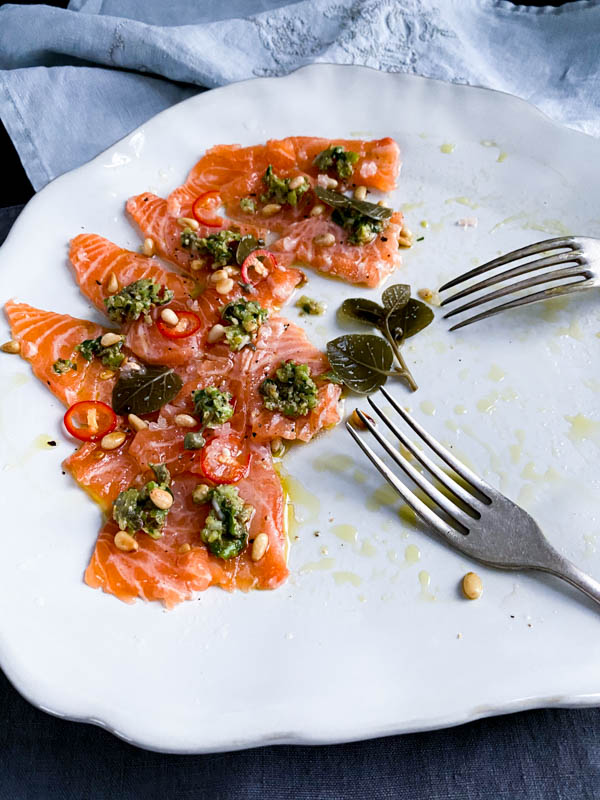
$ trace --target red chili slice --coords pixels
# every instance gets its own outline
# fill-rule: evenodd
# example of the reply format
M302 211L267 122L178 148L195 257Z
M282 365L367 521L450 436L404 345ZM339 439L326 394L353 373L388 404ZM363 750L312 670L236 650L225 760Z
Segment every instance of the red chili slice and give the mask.
M238 482L248 474L250 463L250 453L246 458L244 463L241 459L243 455L236 441L226 437L216 437L210 440L201 451L201 468L206 478L216 484L226 484Z
M208 191L198 196L194 202L192 208L192 212L196 220L201 224L211 227L221 227L223 224L223 218L210 213L212 211L214 212L221 204L221 199L218 191Z
M260 261L261 258L266 261L272 270L277 269L277 262L274 256L270 251L263 249L258 249L251 252L244 261L241 267L241 277L243 282L247 284L253 284L259 281L252 282L250 279L248 270L258 264L262 266L266 263Z
M81 441L97 441L107 434L114 430L117 424L117 417L111 407L101 401L81 401L71 406L64 415L64 425L70 434Z
M175 311L180 322L174 326L168 326L159 316L155 322L161 334L167 338L174 339L186 338L197 332L201 326L201 319L195 313L187 311Z

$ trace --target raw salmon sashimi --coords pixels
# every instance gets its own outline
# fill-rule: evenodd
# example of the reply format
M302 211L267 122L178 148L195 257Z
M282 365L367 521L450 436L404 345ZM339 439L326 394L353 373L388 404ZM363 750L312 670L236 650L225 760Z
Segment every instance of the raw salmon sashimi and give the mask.
M10 325L12 337L21 344L20 354L31 364L34 373L64 405L69 406L81 400L97 400L110 404L114 380L104 380L99 376L107 371L98 358L89 362L75 352L75 346L87 339L94 339L104 334L106 329L95 323L35 308L24 303L9 301L4 306ZM57 374L52 366L60 359L71 361L76 365L76 369L68 369L62 374Z
M100 533L95 550L85 574L86 583L93 588L100 588L126 602L132 602L138 597L148 600L160 600L169 608L214 584L229 590L274 589L287 578L284 508L285 500L279 479L273 467L269 449L255 445L250 474L238 484L239 495L256 510L249 527L249 538L253 539L260 533L267 533L269 545L265 554L258 562L250 558L251 547L247 547L237 558L225 561L212 555L201 541L199 536L209 507L193 504L191 496L198 477L188 474L176 477L171 485L174 501L161 538L156 540L142 534L137 535L139 550L134 553L123 553L114 546L114 536L118 529L114 521L107 522ZM183 545L191 546L187 552L179 552Z
M310 266L322 272L338 277L355 284L363 284L371 288L377 287L382 281L401 265L402 261L399 251L399 241L403 228L403 214L397 210L392 215L385 229L370 243L358 246L347 243L345 231L327 217L323 216L306 219L289 226L284 236L270 246L276 257L284 263L297 263ZM332 234L335 238L335 245L326 247L315 244L314 238L324 234Z
M128 452L133 437L129 436L127 441L116 450L104 451L98 442L86 442L63 462L63 467L103 510L107 514L120 492L132 486L141 484L143 472L138 463Z
M183 230L177 221L177 217L170 214L167 209L167 201L151 193L147 192L130 198L126 206L127 211L142 233L144 237L152 238L158 254L166 260L174 264L187 273L192 272L191 265L192 261L199 258L181 245L181 235ZM268 233L266 226L249 223L232 225L226 219L221 227L213 227L201 226L194 232L200 237L206 237L222 230L235 228L241 235L250 234L259 239L265 239Z

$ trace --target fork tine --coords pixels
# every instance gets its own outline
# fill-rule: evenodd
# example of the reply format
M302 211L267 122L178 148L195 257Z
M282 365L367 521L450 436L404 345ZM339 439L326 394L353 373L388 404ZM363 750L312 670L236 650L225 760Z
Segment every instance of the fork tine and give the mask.
M482 504L474 495L468 492L455 480L441 469L401 431L395 426L387 416L376 404L370 395L367 399L369 403L388 428L400 442L425 468L434 478L479 516L481 515L478 509Z
M587 280L562 286L550 288L537 292L529 294L506 303L501 304L481 313L460 322L449 328L449 331L454 331L476 322L494 315L504 310L538 302L548 299L584 291L595 284Z
M403 409L383 386L379 389L393 407L410 426L440 458L444 461L462 478L483 495L489 505L494 497L498 497L499 493L462 463L446 448L437 441L434 437L427 433L421 425L407 412Z
M454 502L445 496L428 480L412 466L408 460L399 453L380 433L367 416L357 409L358 416L372 434L387 453L419 488L445 512L466 534L469 529L469 523L473 523L473 518L460 509Z
M591 277L591 273L584 267L577 265L578 266L568 267L534 276L508 285L470 301L452 310L443 316L449 318L463 312L507 295L535 286L560 279L578 276L583 276L586 280Z
M570 251L572 252L562 253L552 256L527 262L521 265L489 277L470 286L450 296L442 301L441 306L444 306L480 290L525 273L571 261L575 261L579 259L579 251Z
M452 287L464 281L477 276L487 271L519 259L553 249L564 247L569 247L573 249L575 245L572 237L558 237L539 242L510 252L488 262L467 272L462 274L440 287L439 291L443 291Z
M464 536L444 521L399 480L376 453L365 443L349 422L346 422L346 427L351 436L380 473L422 520L439 534L447 538L451 541L459 542Z

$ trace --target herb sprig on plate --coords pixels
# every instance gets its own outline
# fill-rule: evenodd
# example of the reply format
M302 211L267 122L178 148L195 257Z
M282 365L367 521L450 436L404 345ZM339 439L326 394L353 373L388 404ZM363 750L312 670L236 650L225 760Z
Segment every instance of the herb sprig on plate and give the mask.
M350 334L339 337L327 343L327 353L333 374L350 389L361 394L367 394L380 388L391 375L405 381L411 390L415 391L418 387L403 357L400 349L404 341L422 330L432 322L434 315L430 308L420 301L410 296L410 286L396 283L383 292L380 304L364 298L353 298L345 300L340 309L340 315L378 329L385 338L371 334Z

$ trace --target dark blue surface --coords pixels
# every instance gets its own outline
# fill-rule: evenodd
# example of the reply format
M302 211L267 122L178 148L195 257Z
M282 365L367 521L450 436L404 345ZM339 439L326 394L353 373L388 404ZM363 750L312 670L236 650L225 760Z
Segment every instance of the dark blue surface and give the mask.
M128 745L96 727L56 719L36 709L21 698L0 671L0 800L99 800L107 797L116 800L293 800L543 800L600 800L600 709L572 710L543 710L484 720L444 731L392 737L354 744L322 747L277 746L234 753L202 756L173 756L146 752ZM0 239L1 243L21 208L0 209Z

